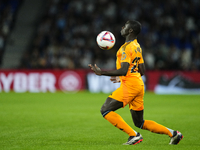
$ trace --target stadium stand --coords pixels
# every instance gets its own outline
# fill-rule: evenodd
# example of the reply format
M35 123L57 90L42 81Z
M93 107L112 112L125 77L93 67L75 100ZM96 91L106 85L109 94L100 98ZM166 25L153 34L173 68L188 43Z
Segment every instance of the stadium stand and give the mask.
M1 66L3 54L4 54L5 48L7 42L7 38L10 34L11 31L12 33L12 30L15 24L16 15L20 6L23 1L24 0L1 0L0 3L0 66Z
M122 1L116 0L99 0L95 1L91 0L50 0L46 2L45 12L37 27L37 31L28 49L23 55L19 68L36 69L67 69L88 68L88 63L97 63L101 67L107 69L111 69L115 67L115 52L124 41L119 31L127 20L139 20L143 27L142 34L137 38L143 49L144 58L146 63L146 68L149 70L200 70L200 22L199 18L200 14L200 1L196 0L171 0L167 1L135 0L137 1L127 0ZM100 50L96 44L96 36L103 30L107 30L113 32L116 38L116 44L112 50L106 51Z

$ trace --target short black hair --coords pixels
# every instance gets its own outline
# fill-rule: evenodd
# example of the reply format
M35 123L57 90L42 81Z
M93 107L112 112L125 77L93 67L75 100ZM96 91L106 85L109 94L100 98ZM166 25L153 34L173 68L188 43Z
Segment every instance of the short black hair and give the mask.
M129 20L128 23L130 24L130 28L132 28L135 36L136 36L141 32L142 26L141 28L141 23L137 21L133 20Z

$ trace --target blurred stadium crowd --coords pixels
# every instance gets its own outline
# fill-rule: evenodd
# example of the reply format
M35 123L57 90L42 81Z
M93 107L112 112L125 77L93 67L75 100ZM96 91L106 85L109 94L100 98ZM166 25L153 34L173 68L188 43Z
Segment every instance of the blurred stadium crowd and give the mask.
M16 15L21 3L22 3L23 0L0 0L0 66L2 62L2 58L5 50L6 42L7 39L14 26Z
M88 68L88 63L96 63L100 68L109 69L115 68L115 53L124 42L124 38L121 37L120 32L121 28L127 20L138 20L142 25L142 31L138 39L139 42L143 50L143 54L147 70L200 70L200 10L200 0L170 0L166 1L154 0L155 1L147 0L93 0L47 0L46 3L45 11L38 24L37 30L30 46L23 55L19 68L38 69L69 69ZM112 50L106 51L100 49L96 43L96 36L103 30L111 31L116 36L116 44ZM11 22L13 21L6 14L13 14L16 9L9 12L7 9L1 7L1 20L0 25L4 24L5 19ZM2 40L6 40L6 34L1 31L0 34L0 52L3 47Z

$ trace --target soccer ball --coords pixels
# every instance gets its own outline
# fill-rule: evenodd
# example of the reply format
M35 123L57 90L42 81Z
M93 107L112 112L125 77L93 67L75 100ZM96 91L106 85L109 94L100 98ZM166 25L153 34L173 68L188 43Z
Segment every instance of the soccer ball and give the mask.
M115 38L113 34L111 32L107 31L101 31L103 32L99 33L96 39L97 43L100 48L104 50L108 50L112 48L115 44Z

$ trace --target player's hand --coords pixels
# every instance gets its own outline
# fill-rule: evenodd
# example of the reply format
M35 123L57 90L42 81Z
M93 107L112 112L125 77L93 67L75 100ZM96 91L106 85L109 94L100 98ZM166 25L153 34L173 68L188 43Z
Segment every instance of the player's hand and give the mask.
M120 80L119 76L112 76L110 79L111 82L115 83L119 83L120 81Z
M95 64L95 65L90 64L88 65L91 69L92 70L93 70L96 75L101 75L101 73L102 73L100 68Z

